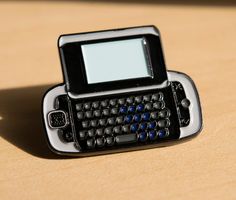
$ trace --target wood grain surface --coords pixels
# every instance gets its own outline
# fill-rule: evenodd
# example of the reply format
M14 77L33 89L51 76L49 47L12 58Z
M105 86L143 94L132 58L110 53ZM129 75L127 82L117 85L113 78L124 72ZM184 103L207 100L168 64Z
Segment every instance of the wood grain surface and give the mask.
M160 4L153 2L132 1L129 3L116 1L0 1L0 140L0 200L13 199L35 200L40 199L105 199L236 199L236 78L236 5L217 6L192 4ZM168 69L181 71L190 75L195 82L199 91L203 110L204 126L202 133L198 136L187 142L168 147L132 152L83 158L68 158L56 156L49 151L44 140L44 132L41 121L41 98L46 89L54 84L62 82L62 77L57 48L57 39L60 34L142 25L155 24L161 31L166 61Z

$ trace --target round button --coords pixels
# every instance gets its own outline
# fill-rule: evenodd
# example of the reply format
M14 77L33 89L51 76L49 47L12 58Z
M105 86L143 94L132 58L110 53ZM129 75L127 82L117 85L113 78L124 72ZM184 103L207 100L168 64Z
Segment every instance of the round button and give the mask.
M149 130L149 136L150 140L155 140L157 136L157 135L155 130L151 130L150 132Z
M132 132L136 132L138 129L138 124L136 122L134 125L133 123L130 127L130 128Z
M141 123L140 125L140 129L143 130L145 130L147 127L147 123Z
M154 120L152 123L151 121L148 125L149 130L150 129L154 129L156 126L156 122Z
M133 105L131 106L129 106L128 110L130 113L134 113L136 109L137 108Z
M112 127L108 127L107 128L106 127L104 131L107 135L111 135L112 133Z
M95 132L94 129L90 129L89 131L88 129L88 136L90 137L94 137L95 136Z
M144 113L142 114L142 118L144 121L148 121L150 118L150 113Z
M87 142L87 146L90 150L91 149L95 147L95 140L93 139L88 139Z
M136 122L140 122L141 120L141 115L139 114L135 114L134 117L134 121Z
M163 130L165 129L161 130L159 130L158 133L159 138L164 138L168 136L169 134L169 133L168 129Z
M130 128L129 125L125 125L123 126L122 127L122 131L126 133L129 132Z
M143 104L139 104L137 107L137 111L142 112L144 109L144 105Z
M147 140L147 133L145 132L141 132L139 135L139 139L142 143L143 142Z
M112 146L114 143L114 138L112 137L107 137L106 140L106 142L108 146Z
M121 108L120 106L120 113L124 114L127 113L127 107L126 106L122 106Z
M133 115L127 115L127 117L126 115L124 119L125 123L130 123L131 122L133 117L131 116Z
M181 103L182 107L187 108L190 106L190 101L186 98L182 100Z
M159 112L159 117L164 118L166 118L170 116L170 110L168 109L164 109Z
M105 143L105 142L104 138L97 138L96 143L98 147L103 147Z

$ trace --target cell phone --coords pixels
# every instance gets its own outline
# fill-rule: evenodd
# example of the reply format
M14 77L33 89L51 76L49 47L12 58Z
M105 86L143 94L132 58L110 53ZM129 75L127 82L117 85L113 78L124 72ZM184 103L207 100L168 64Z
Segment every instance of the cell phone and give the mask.
M58 40L58 46L63 73L64 83L58 85L47 91L43 99L43 119L49 146L54 153L65 155L86 156L150 148L162 146L199 133L202 127L202 118L200 102L197 90L191 78L185 74L173 71L167 71L165 64L161 43L160 34L157 28L153 26L143 26L120 29L73 34L61 35Z

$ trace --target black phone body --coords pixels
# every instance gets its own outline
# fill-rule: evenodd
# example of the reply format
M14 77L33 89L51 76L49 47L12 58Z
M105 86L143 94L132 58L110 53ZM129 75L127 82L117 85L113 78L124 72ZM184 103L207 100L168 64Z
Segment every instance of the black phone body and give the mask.
M154 26L143 26L130 28L86 33L63 35L58 39L58 45L64 78L64 83L49 90L45 95L43 101L43 117L49 145L55 153L68 155L93 155L156 147L168 142L194 135L200 131L202 126L202 117L200 103L196 88L192 80L186 74L166 70L159 32Z

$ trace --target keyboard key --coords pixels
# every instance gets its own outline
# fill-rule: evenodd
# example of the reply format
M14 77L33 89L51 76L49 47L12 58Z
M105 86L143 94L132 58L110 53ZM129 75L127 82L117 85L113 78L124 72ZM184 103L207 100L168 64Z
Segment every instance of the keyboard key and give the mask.
M141 103L142 101L142 96L136 96L135 99L136 104L137 103Z
M91 119L90 124L92 127L97 127L98 125L98 121L96 120L92 120Z
M117 125L118 124L122 124L124 120L123 117L124 116L120 116L116 118Z
M134 98L132 97L128 97L126 100L127 103L129 104L133 104L134 100Z
M128 124L132 122L133 116L131 115L127 115L127 117L126 115L124 119L125 123L129 123Z
M130 113L134 113L136 110L136 106L132 105L130 106L129 106L128 110Z
M130 128L130 126L129 125L126 125L122 126L122 131L126 133L129 132Z
M89 102L85 103L84 104L84 108L85 110L89 110L91 107L91 103Z
M157 123L160 128L162 128L169 127L170 123L171 122L167 119L162 119L164 120L159 120Z
M100 128L96 130L96 135L101 136L105 135L104 134L103 130L104 129Z
M144 105L143 104L139 104L137 107L137 111L140 112L142 112L144 109Z
M92 118L93 116L93 112L91 111L86 111L85 113L85 117L88 118Z
M109 125L115 125L116 121L114 117L111 117L110 119L109 117L107 121Z
M110 135L113 133L112 130L114 128L110 127L106 127L104 130L105 134Z
M145 123L141 123L140 126L140 130L142 130L142 131L146 129L147 127L147 123L143 122Z
M108 100L105 100L101 101L101 106L104 108L108 106Z
M102 138L98 138L96 139L96 143L98 147L103 147L105 144L105 140L102 136Z
M165 107L165 103L163 101L160 101L153 103L153 108L158 109L163 109Z
M156 122L154 120L153 122L149 122L148 125L149 130L150 129L154 129L156 126Z
M96 117L100 117L101 115L101 110L95 110L93 113L94 116Z
M119 134L121 133L121 126L115 126L113 129L114 133Z
M99 119L99 122L100 126L105 126L107 124L107 120L105 119Z
M104 109L102 113L104 117L105 116L109 116L110 114L110 110L108 109Z
M150 114L152 119L157 119L158 117L158 113L156 112L151 112L151 114Z
M139 133L139 139L141 142L145 142L147 139L147 134L144 130L144 132Z
M80 131L79 133L79 137L82 141L83 140L87 137L87 135L86 131Z
M118 114L118 108L112 108L111 110L111 114L116 115Z
M133 124L130 126L131 133L132 132L136 132L137 131L139 127L137 123Z
M151 130L150 132L149 130L149 139L152 141L156 139L157 138L157 134L155 130Z
M117 100L115 99L111 99L109 102L112 107L116 106Z
M145 102L149 102L151 99L151 95L145 95L144 94L143 99Z
M125 98L120 98L118 101L119 106L120 105L124 105L125 103Z
M159 138L164 138L168 136L169 134L169 133L168 129L161 129L163 130L159 130L158 133Z
M91 149L95 147L95 141L92 137L91 139L88 139L87 142L87 146L90 150Z
M84 115L83 112L79 112L77 113L77 117L79 120L83 119Z
M168 109L164 109L159 112L159 117L164 118L166 118L170 116L170 110Z
M119 144L123 144L135 142L137 141L137 134L127 134L125 135L119 135L115 137L116 143Z
M83 121L82 124L83 129L84 128L88 128L89 126L89 121Z
M139 114L135 114L133 118L135 122L140 122L141 120L141 115Z
M107 137L106 140L106 142L108 146L112 146L114 143L114 138L112 137Z
M148 111L152 110L152 103L148 103L145 105L145 109Z
M142 114L142 118L144 121L148 121L150 118L150 113L144 113Z
M95 136L95 132L94 129L90 129L89 131L88 129L88 136L90 137L94 137Z
M158 101L162 100L164 95L163 94L162 92L158 92L160 93L156 93L152 95L152 100L154 101Z
M82 103L78 103L77 105L76 103L76 109L77 111L81 111L83 108L83 104Z
M96 101L92 103L92 107L95 109L98 109L100 104L99 105L99 101Z
M122 114L126 114L127 112L127 107L126 106L122 106L121 108L120 106L120 113Z

